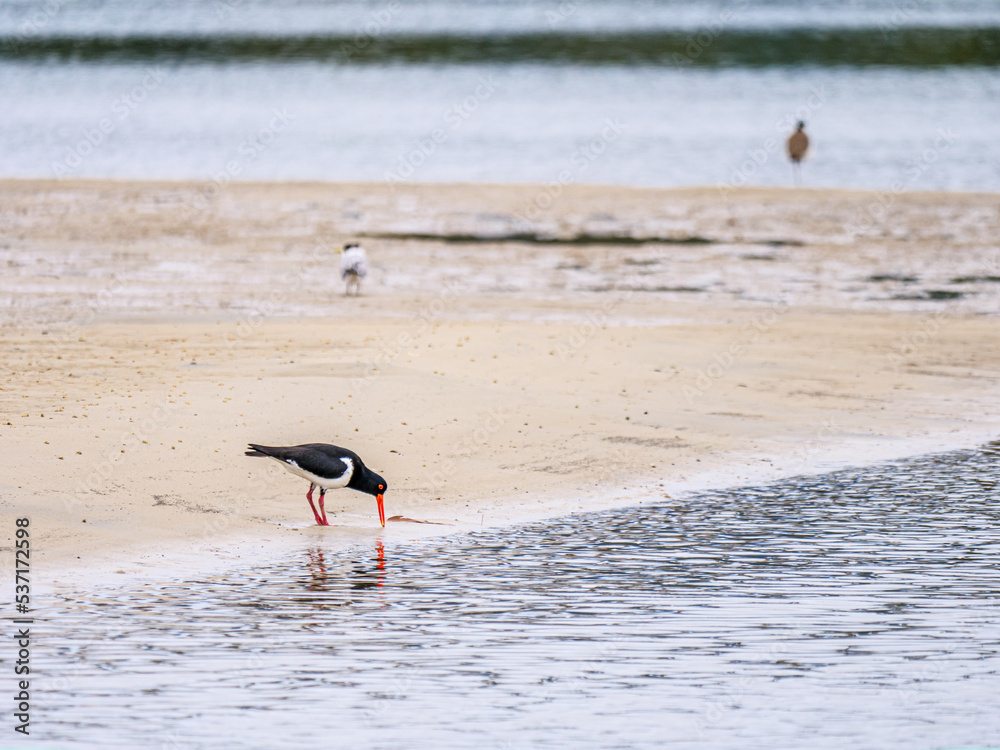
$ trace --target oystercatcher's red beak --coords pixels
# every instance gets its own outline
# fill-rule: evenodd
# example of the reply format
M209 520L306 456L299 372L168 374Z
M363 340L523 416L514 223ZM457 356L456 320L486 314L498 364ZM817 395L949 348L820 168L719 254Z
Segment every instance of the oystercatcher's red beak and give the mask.
M377 501L380 520L382 527L385 527L385 515L383 501L383 494L377 494Z

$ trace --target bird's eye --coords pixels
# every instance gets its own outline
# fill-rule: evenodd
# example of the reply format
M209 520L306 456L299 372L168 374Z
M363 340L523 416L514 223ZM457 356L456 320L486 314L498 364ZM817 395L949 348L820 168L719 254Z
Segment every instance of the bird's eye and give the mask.
M382 489L384 489L384 487L381 483L379 486L380 491Z

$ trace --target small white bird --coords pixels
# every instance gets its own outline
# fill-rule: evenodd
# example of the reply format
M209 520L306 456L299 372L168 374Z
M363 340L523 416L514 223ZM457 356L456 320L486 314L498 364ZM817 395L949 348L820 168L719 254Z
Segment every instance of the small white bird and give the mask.
M356 243L345 244L341 251L340 271L342 279L346 282L345 295L349 294L353 285L356 297L360 294L361 280L368 274L368 260L364 250Z

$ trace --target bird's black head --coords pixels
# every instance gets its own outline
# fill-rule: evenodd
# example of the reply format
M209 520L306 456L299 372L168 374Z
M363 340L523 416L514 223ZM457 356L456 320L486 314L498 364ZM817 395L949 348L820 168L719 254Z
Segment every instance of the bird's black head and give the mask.
M385 479L376 473L366 467L361 471L356 471L349 482L348 487L377 497L385 493L388 487Z
M379 475L373 472L369 471L369 475L367 478L367 483L368 485L363 491L369 494L377 496L383 495L388 490L387 482Z
M381 476L365 467L365 470L360 478L356 473L349 485L355 489L376 496L380 521L382 526L385 527L385 516L383 500L383 496L388 488L387 482Z
M802 130L803 130L805 126L805 122L803 121L798 121L797 126L797 130L801 131Z

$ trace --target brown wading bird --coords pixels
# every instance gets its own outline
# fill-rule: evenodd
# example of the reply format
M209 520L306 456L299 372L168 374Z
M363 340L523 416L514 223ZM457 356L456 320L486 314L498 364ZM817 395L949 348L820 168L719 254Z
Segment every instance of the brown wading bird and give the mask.
M809 146L809 139L804 130L805 124L803 121L799 121L795 132L788 138L787 145L787 151L792 163L793 171L793 179L796 185L801 185L801 162L808 150Z

